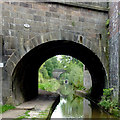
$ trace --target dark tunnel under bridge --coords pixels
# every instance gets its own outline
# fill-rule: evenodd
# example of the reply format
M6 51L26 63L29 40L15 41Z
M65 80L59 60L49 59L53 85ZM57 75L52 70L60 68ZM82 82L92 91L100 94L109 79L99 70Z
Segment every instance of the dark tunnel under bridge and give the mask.
M79 60L86 66L89 71L91 75L92 81L92 86L91 97L96 100L99 100L101 96L103 93L103 89L105 85L106 74L103 66L99 58L89 49L81 44L72 41L60 40L55 40L57 41L52 41L44 43L36 47L31 50L26 54L23 57L19 62L14 70L12 77L12 91L14 95L15 99L21 103L22 102L27 101L32 99L38 95L38 70L41 65L48 59L56 55L61 55L61 54L65 55L69 55Z

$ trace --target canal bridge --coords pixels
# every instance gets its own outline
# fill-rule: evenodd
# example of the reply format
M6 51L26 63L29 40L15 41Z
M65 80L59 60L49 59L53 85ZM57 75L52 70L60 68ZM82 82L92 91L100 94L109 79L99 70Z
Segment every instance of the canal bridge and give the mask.
M62 2L54 2L54 0L51 2L40 2L36 1L30 2L1 2L0 5L0 44L0 80L1 84L0 91L2 103L11 103L18 104L32 99L38 95L38 70L41 65L48 59L56 55L69 55L76 58L85 64L91 75L92 81L92 90L91 95L95 100L99 99L103 92L103 88L114 87L114 96L120 100L120 81L119 66L120 62L119 57L120 53L119 46L119 18L119 2L111 3L107 3L103 2L97 3L92 2L88 3Z
M52 75L54 79L55 77L58 81L60 79L60 75L66 72L66 70L62 69L56 69L54 71L53 69Z

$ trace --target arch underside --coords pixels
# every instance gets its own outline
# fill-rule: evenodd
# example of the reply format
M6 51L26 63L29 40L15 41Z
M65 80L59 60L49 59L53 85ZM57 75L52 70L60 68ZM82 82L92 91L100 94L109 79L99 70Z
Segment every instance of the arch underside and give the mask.
M92 81L92 86L91 97L96 100L99 100L103 92L103 89L105 84L106 74L103 66L99 58L89 49L81 44L72 41L62 40L56 40L54 41L46 42L46 43L39 45L33 49L31 50L26 54L24 56L19 62L14 70L12 77L12 90L14 94L15 99L20 102L28 101L29 100L37 96L38 94L38 70L39 68L42 64L44 62L51 57L55 56L56 55L69 55L83 62L89 71L91 75Z

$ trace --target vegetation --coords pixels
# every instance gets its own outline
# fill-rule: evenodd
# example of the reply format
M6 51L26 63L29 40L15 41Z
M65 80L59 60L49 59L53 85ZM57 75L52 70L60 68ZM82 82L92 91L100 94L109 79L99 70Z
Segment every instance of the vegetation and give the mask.
M47 80L49 79L44 79L44 81L43 82L38 84L38 88L40 88L40 89L52 92L54 92L58 90L60 86L59 82L55 79L51 79Z
M75 26L75 22L73 20L72 24L73 28Z
M42 82L44 78L45 79L51 79L52 77L52 73L54 69L60 68L61 64L60 66L60 61L58 61L56 56L54 57L53 57L44 62L41 66L38 72L39 77L39 81Z
M110 32L106 33L109 35L110 35Z
M108 19L107 18L106 24L105 24L108 29L110 21L109 19Z
M24 114L24 115L17 118L21 119L23 118L27 118L31 115L29 115L30 110L27 110ZM17 119L16 118L16 120L17 120Z
M105 25L107 29L109 27L110 19L107 19L106 24ZM108 35L110 35L109 28L107 34Z
M67 83L67 85L65 84L63 85L61 85L60 88L60 92L61 94L66 96L71 95L71 97L72 97L74 93L74 89L72 85L68 85Z
M32 120L36 118L38 119L39 118L43 119L44 117L46 119L48 116L50 109L51 106L49 106L46 110L42 111L36 111L33 117L30 112L32 111L28 110L24 113L25 114L21 116L14 120L20 120L24 118L29 118ZM31 117L32 117L33 118L31 118Z
M69 84L71 84L75 87L73 88L82 89L83 89L83 64L78 60L72 57L68 56L62 56L61 61L62 66L63 64L65 71L66 69L66 73L62 74L61 76L61 80L66 79L64 80L68 80Z
M80 90L84 88L83 85L83 64L78 60L70 56L62 55L61 54L61 58L58 60L56 56L53 57L49 59L45 62L43 63L38 72L39 79L39 83L38 87L41 89L53 92L54 91L56 91L60 86L60 84L63 84L66 79L70 85L71 83L76 89L80 89ZM52 74L53 70L55 70L56 69L62 69L66 70L66 72L60 76L60 83L56 80L52 78Z
M113 99L115 100L112 99L113 88L108 88L110 89L104 89L103 92L102 100L100 101L99 105L109 112L110 113L118 117L120 117L120 110L118 106L117 100Z
M16 108L15 107L11 105L6 104L4 105L0 105L0 113L2 113L8 110L12 109Z

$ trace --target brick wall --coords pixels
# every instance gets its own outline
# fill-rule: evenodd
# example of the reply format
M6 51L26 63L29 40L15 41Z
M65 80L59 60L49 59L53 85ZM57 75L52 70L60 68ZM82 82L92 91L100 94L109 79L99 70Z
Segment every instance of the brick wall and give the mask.
M110 80L110 87L111 87L115 88L114 92L114 96L117 96L118 98L119 90L120 79L120 75L119 71L120 73L119 67L120 69L120 58L119 60L120 54L120 50L119 46L120 46L119 38L120 34L119 35L120 31L119 33L120 21L120 17L119 13L120 7L120 2L119 5L116 1L116 3L110 3L110 12L109 10L110 22L109 28L110 34L110 39L109 44L110 48L109 55L109 60L110 72L109 70L110 74L109 78Z

